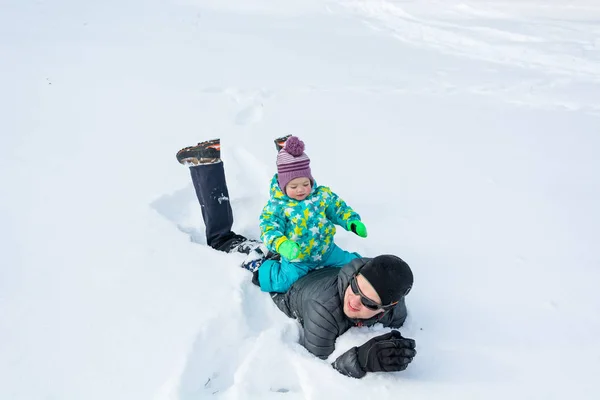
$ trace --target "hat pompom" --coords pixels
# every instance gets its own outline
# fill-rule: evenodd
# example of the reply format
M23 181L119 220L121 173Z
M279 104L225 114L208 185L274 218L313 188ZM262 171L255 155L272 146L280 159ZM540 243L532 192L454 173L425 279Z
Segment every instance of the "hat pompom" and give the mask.
M305 147L304 142L299 139L299 138L295 136L292 136L286 140L284 150L288 153L295 157L301 156L304 151Z

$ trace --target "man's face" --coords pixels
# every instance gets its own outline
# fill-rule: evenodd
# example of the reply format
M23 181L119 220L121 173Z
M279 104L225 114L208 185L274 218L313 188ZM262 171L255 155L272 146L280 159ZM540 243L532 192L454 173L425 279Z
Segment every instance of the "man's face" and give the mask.
M344 313L348 318L355 319L368 319L385 311L382 309L376 310L372 310L366 307L362 304L360 294L354 294L349 284L344 295L344 302L343 309ZM362 275L358 274L356 277L356 282L359 289L362 294L377 303L381 304L381 300L379 296L371 285Z

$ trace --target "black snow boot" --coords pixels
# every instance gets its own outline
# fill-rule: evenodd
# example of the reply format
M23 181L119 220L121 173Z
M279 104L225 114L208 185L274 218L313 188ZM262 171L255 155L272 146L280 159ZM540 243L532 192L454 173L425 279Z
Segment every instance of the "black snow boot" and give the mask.
M276 148L277 152L279 152L284 146L288 138L292 136L291 134L275 139L274 141Z
M221 161L220 158L220 138L199 143L195 146L186 147L178 151L176 155L177 160L182 164L188 166L193 166L201 164L214 163Z

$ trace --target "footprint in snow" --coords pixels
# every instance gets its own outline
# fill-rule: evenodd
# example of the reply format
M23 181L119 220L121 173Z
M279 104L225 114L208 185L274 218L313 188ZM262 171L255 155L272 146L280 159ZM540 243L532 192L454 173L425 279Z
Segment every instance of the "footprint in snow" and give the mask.
M302 398L303 389L293 362L294 352L290 350L289 342L297 342L297 328L292 321L279 312L266 294L261 292L248 281L243 281L240 288L233 295L233 301L224 305L219 318L205 321L189 353L179 381L179 400L190 400L211 396L227 398L248 398L249 394L256 398L264 398L274 391Z
M235 118L235 123L238 125L248 125L260 122L263 117L263 110L264 108L263 103L251 105L243 109L242 111L238 112Z

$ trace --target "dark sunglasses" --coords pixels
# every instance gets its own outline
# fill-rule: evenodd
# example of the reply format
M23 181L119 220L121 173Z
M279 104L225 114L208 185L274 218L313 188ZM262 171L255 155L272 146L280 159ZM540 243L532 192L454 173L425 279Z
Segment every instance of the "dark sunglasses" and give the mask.
M356 275L354 275L350 282L350 286L353 293L360 296L362 305L371 310L375 311L381 309L386 310L386 311L394 307L398 302L394 302L387 305L382 305L372 300L367 297L361 292L359 287L357 281Z

